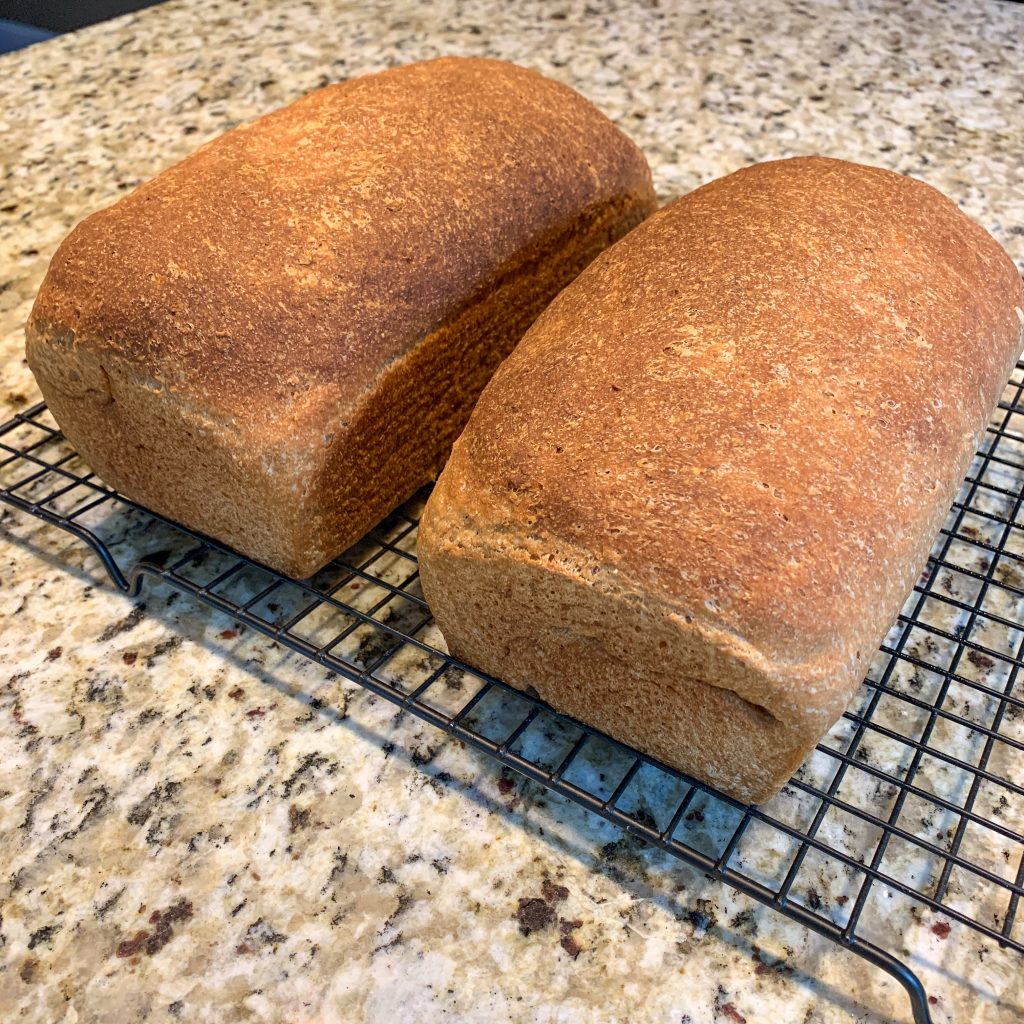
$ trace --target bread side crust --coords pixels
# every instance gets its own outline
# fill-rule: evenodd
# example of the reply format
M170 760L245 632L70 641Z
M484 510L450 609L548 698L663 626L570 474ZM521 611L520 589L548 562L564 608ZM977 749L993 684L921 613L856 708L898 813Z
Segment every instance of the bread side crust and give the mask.
M953 484L947 487L898 586L899 602L848 625L856 634L847 649L855 655L842 661L843 652L829 647L805 661L779 660L741 636L716 625L703 609L645 589L643 582L611 568L590 549L576 547L559 538L532 530L524 515L501 492L487 491L456 455L429 500L419 527L418 553L423 591L453 656L520 689L535 692L555 708L709 784L744 803L763 803L778 792L846 707L861 683L879 641L875 621L892 622L922 571L935 536L985 430L967 439Z
M741 638L722 634L594 565L588 552L567 550L549 537L538 537L528 544L517 543L512 531L490 529L478 523L459 525L427 514L421 524L419 543L421 574L426 599L442 627L451 655L520 689L535 692L558 711L578 719L745 802L765 801L788 779L827 726L834 707L802 708L796 716L758 704L740 694L774 694L780 670ZM832 704L849 696L831 691Z
M63 328L35 317L25 331L28 362L52 414L82 458L108 486L157 513L225 543L279 569L292 569L290 546L300 527L299 483L311 468L311 454L281 449L264 450L231 418L214 414L142 373L138 366L109 355Z

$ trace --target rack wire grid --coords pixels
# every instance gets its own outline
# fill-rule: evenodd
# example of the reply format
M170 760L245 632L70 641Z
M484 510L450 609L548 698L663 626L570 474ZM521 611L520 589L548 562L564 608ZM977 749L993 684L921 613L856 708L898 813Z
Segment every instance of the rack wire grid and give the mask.
M1024 916L1017 915L1024 884L1024 697L1014 693L1024 660L1024 363L1018 365L916 586L877 654L857 698L777 797L762 806L744 806L698 782L610 739L448 656L419 589L414 539L423 492L309 581L291 581L134 504L101 484L66 441L42 403L0 426L0 500L76 535L93 548L116 587L135 596L148 576L162 581L359 684L535 781L861 956L896 978L908 991L916 1024L929 1022L928 1000L921 981L893 949L898 903L918 922L947 930L957 923L1019 953L1024 952Z

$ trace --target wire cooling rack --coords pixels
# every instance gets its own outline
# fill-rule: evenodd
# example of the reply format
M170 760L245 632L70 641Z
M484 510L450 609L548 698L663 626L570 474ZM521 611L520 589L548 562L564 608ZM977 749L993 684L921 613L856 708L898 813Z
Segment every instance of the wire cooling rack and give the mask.
M845 714L777 797L758 807L743 806L447 656L419 588L414 547L421 493L309 582L293 582L142 509L103 486L68 445L42 403L0 426L0 500L70 532L92 546L116 586L134 596L147 576L162 581L356 682L561 795L854 952L897 978L909 993L916 1024L929 1022L928 998L919 979L893 947L900 933L915 926L963 942L969 929L1019 953L1024 952L1024 916L1017 915L1024 884L1024 698L1014 693L1024 656L1024 375L1019 364L918 583L882 645L860 692Z

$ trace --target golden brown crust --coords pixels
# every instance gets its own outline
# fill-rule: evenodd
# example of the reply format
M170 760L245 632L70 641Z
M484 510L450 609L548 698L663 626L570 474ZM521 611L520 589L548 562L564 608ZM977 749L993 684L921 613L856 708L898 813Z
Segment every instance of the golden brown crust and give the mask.
M309 572L350 543L438 468L479 387L547 301L605 245L619 237L655 207L649 172L638 149L582 96L533 72L496 61L448 57L330 86L216 140L75 228L52 260L27 328L29 360L60 423L104 478L139 500L293 574ZM376 425L366 452L353 451L349 433L369 404L408 418L419 437L414 462L396 455L378 435L398 425ZM457 367L459 380L407 379L400 371L412 352L439 345L433 363L443 363L444 347L463 345L472 364ZM173 452L189 447L224 450L199 461L218 475L188 484L189 470ZM109 379L131 392L132 417L111 410ZM353 496L344 475L355 457L372 492ZM512 316L490 305L503 282L520 306ZM470 340L451 328L462 317L491 334ZM127 453L117 439L128 430L143 446ZM175 412L180 408L189 430L174 432ZM248 513L237 505L258 500Z
M458 559L477 566L457 574L465 608L485 603L483 563L553 559L566 607L595 591L635 613L609 624L607 671L633 672L638 689L674 677L729 692L764 711L806 751L841 711L917 574L1020 347L1021 280L999 245L931 187L892 173L833 160L807 158L757 165L712 183L665 208L602 256L547 309L485 390L427 508L420 539L424 590L455 653L500 675L468 613L458 617L449 578ZM684 721L670 699L647 723L609 710L601 715L608 730L747 799L762 799L786 780L795 747L781 742L775 763L763 763L729 721ZM558 602L552 598L552 622L531 663L513 670L513 684L534 686L558 707L572 687L576 658L556 635ZM673 623L663 649L650 658L650 620ZM522 623L530 613L499 598L497 614ZM698 731L723 753L717 762L698 755ZM587 688L579 707L599 707L602 690Z

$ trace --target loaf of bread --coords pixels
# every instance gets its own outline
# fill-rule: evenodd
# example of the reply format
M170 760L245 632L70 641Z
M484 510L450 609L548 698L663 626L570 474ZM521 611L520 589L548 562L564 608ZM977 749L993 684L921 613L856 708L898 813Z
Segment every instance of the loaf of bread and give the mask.
M335 556L438 472L486 380L543 308L595 256L655 208L648 166L632 142L581 95L536 73L498 61L451 58L412 65L327 87L208 144L73 230L54 256L27 326L28 361L58 424L102 479L131 498L290 576L305 577Z
M930 186L894 173L829 159L807 158L761 164L720 179L667 206L594 262L543 314L487 386L428 502L418 536L423 590L453 655L520 688L533 688L552 705L745 802L761 802L777 791L842 712L915 580L1021 348L1022 284L1014 265L996 242Z

